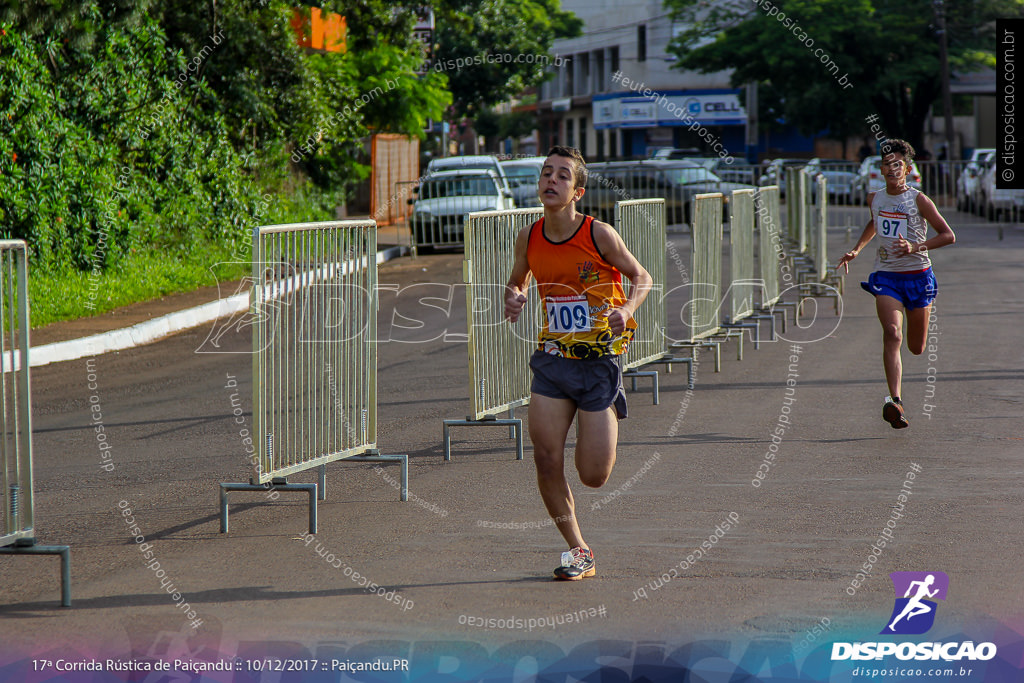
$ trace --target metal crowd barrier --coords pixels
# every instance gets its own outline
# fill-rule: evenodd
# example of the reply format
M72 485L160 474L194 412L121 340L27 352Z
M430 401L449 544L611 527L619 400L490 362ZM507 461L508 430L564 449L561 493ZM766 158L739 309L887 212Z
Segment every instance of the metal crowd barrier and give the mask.
M721 367L720 346L724 339L715 337L724 334L719 319L722 299L721 284L721 260L723 233L723 197L719 192L696 195L694 205L694 218L691 228L691 267L692 279L690 300L687 305L689 338L673 343L673 348L712 348L715 354L715 371L719 372Z
M977 208L980 186L979 163L966 160L915 160L914 163L921 175L921 190L941 209L955 209L971 212Z
M808 297L820 297L833 299L836 314L839 314L843 279L828 263L827 233L828 225L828 183L824 176L820 175L815 178L816 190L813 194L806 197L805 210L809 217L807 222L808 249L801 269L798 274L801 302Z
M763 286L759 308L760 313L753 317L770 320L772 340L776 338L774 313L780 313L784 333L786 329L785 306L795 307L796 303L781 302L780 277L780 268L786 259L786 246L782 233L780 190L778 186L766 186L759 190L757 196L757 219L759 239L758 256L760 278ZM786 265L786 271L789 281L793 278L790 267Z
M817 190L814 205L812 209L811 254L815 276L819 282L826 278L828 267L827 235L828 221L828 204L827 181L825 177L819 175L816 179Z
M529 359L535 349L540 322L535 284L531 284L528 301L517 323L509 324L504 317L504 292L513 263L515 238L522 229L531 225L543 216L543 208L471 213L466 220L464 278L467 288L467 308L470 390L473 413L462 419L443 420L444 460L451 460L451 426L508 426L516 444L518 461L523 459L522 420L514 417L514 409L529 403L531 376ZM506 420L497 418L499 413L508 413Z
M754 315L754 300L762 285L760 280L755 279L754 264L755 210L755 189L733 190L731 205L732 218L730 230L730 312L723 322L723 327L740 330L748 329L753 331L755 349L759 349L759 322L749 320Z
M376 326L377 300L376 222L371 219L265 226L254 229L251 310L253 321L253 435L256 449L250 483L221 483L221 532L228 532L228 491L305 491L309 496L309 533L316 533L316 498L325 499L325 464L340 460L364 462L398 462L402 469L401 501L407 499L407 455L381 455L377 447L377 371ZM287 483L287 476L319 466L319 483L304 484Z
M808 223L810 216L809 206L811 201L809 178L802 167L786 169L788 191L786 199L787 215L787 233L790 244L793 248L793 256L798 258L806 253L808 244Z
M0 376L0 418L4 432L0 444L0 459L3 465L0 493L3 523L0 533L0 554L37 554L60 555L61 561L62 606L70 606L70 550L68 546L36 546L35 532L29 341L30 325L26 244L24 240L0 240L0 356L3 366Z
M758 196L757 220L759 236L759 270L761 279L764 284L763 297L760 303L762 309L773 307L780 298L779 275L779 262L784 258L785 248L781 233L780 194L778 186L768 186L759 189Z
M643 366L658 363L670 364L676 362L686 362L692 369L692 358L677 359L668 351L666 330L667 320L664 297L666 282L666 246L665 201L659 198L621 201L615 204L614 226L628 249L652 276L652 290L636 315L638 327L624 360L624 377L630 377L635 391L637 377L649 377L652 382L653 401L656 406L660 402L658 372L641 370Z

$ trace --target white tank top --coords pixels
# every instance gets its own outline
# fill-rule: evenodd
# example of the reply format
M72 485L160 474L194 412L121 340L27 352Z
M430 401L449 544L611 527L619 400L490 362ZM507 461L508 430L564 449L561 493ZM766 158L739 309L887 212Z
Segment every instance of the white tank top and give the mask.
M907 272L920 271L931 267L931 262L926 251L908 254L898 257L893 256L893 247L900 237L917 244L923 242L927 237L928 225L921 215L917 205L917 198L921 191L909 186L906 191L898 195L888 195L884 188L874 193L871 209L877 236L881 242L878 248L874 271Z

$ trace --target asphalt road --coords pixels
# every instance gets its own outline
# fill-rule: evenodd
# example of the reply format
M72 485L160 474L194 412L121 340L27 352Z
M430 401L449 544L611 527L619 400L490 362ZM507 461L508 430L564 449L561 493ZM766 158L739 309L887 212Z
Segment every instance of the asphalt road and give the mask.
M940 289L935 314L934 350L905 359L904 399L911 428L895 432L882 419L881 334L870 297L857 286L871 268L869 257L854 261L840 318L825 303L804 330L790 322L786 340L745 346L745 361L736 361L734 341L722 348L723 372L715 374L709 353L701 352L695 390L687 391L682 371L661 375L661 405L653 405L642 381L621 431L615 473L601 490L584 489L572 475L581 525L597 559L597 577L572 584L549 580L564 545L540 504L530 457L518 463L505 429L456 429L453 459L442 461L442 419L463 417L470 408L460 254L391 261L380 267L379 442L383 452L410 455L410 502L398 502L398 467L332 463L315 539L308 539L305 495L232 494L231 533L219 534L218 483L249 478L231 394L251 428L251 370L247 336L228 337L226 354L196 353L210 329L193 330L135 350L35 369L33 385L37 536L41 543L72 546L73 607L60 608L57 562L54 558L0 556L0 647L9 673L33 657L330 657L332 653L389 652L412 659L412 671L465 675L490 651L517 662L517 642L541 664L573 652L597 662L602 654L640 661L646 653L699 642L725 644L724 660L737 662L762 644L807 656L810 640L875 640L893 608L892 571L943 571L951 585L929 638L1007 639L1007 658L1019 657L1024 611L1024 539L1022 477L1024 232L1012 228L1000 242L992 230L962 229L955 246L933 253ZM127 530L123 510L129 508L164 575L164 585ZM855 588L851 584L889 520L891 540L875 557L871 575ZM90 406L97 406L110 448L106 457L98 445ZM355 572L394 593L379 598L351 580ZM196 628L167 590L168 579L195 615ZM784 669L792 655L765 658L764 671ZM843 251L845 232L833 230L833 261ZM676 234L673 246L688 264L686 237ZM238 675L217 680L298 680ZM671 286L683 276L670 259ZM744 670L761 671L759 655Z

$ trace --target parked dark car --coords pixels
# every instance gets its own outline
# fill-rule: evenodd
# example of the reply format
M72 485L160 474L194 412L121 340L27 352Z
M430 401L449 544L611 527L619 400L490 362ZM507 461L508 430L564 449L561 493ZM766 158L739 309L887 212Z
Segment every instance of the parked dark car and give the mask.
M587 165L591 176L587 186L587 191L580 203L580 209L609 222L613 220L615 201L630 199L664 198L666 202L666 222L670 224L689 223L691 219L693 198L698 194L720 192L724 195L723 200L726 204L734 189L755 189L751 184L727 182L701 166L687 161L668 161L646 160L638 162L614 162ZM723 214L728 221L728 211Z
M798 159L777 158L768 162L763 173L758 180L758 185L762 187L775 185L779 187L780 197L785 197L786 183L786 169L804 166L808 160Z

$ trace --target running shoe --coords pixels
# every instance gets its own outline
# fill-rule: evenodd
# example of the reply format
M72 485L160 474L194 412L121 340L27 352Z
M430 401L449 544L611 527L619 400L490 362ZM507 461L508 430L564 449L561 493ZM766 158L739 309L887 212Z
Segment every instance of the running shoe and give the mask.
M554 579L559 580L578 580L596 575L595 561L591 550L577 547L562 553L561 565L554 570Z
M883 419L889 423L895 429L900 429L908 427L909 423L904 414L904 410L901 401L897 402L890 397L886 397L882 413Z

